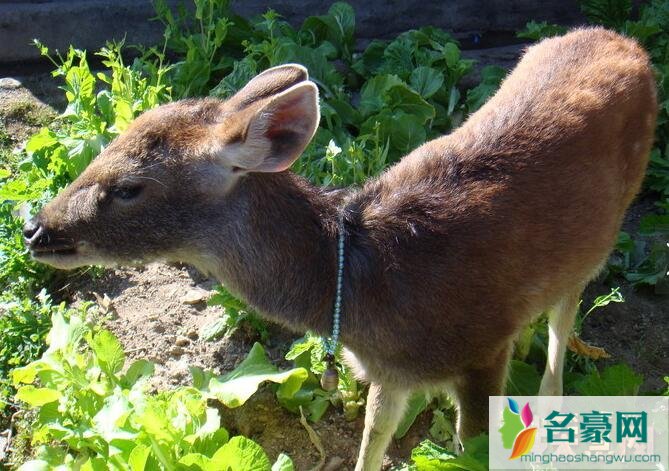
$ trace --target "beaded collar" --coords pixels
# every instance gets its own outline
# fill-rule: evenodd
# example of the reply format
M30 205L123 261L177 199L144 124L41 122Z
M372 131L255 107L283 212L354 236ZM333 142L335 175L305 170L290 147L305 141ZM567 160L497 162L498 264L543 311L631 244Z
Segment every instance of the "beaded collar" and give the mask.
M336 290L333 313L333 322L332 331L330 337L324 340L325 350L326 354L325 359L328 367L321 378L321 386L327 391L331 391L337 388L338 380L338 375L335 363L335 352L338 344L340 329L341 306L342 296L343 274L345 255L344 247L345 239L345 231L343 217L338 220L338 266Z

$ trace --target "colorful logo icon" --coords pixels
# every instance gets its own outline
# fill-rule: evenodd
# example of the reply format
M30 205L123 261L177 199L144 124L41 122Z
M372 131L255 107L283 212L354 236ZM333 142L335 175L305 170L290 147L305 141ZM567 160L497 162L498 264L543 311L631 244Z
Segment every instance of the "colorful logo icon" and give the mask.
M502 438L503 448L512 450L508 460L514 460L528 453L532 448L534 444L536 432L536 427L530 427L533 419L533 415L528 401L520 411L517 401L508 397L508 406L504 406L502 425L499 430Z

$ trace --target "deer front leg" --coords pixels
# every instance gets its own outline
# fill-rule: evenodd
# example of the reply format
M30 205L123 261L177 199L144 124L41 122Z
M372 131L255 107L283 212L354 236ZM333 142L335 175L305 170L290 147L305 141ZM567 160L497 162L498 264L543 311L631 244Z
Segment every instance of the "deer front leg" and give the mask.
M365 426L361 446L355 471L377 471L381 469L384 455L391 438L404 413L408 397L408 391L384 384L372 383L368 393L365 415Z

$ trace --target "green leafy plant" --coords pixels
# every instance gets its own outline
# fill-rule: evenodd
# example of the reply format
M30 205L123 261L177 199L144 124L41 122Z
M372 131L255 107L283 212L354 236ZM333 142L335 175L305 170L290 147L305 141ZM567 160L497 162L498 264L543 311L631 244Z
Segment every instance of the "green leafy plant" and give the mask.
M628 365L622 364L607 367L601 373L597 371L578 379L574 380L574 388L577 395L588 396L631 396L639 394L639 389L643 381L643 377L635 372Z
M632 0L582 0L580 4L581 9L590 22L602 25L614 29L620 29L629 18L632 8Z
M608 268L611 274L620 274L635 286L646 285L654 286L656 293L663 294L669 292L669 208L669 201L658 204L663 210L662 214L646 215L640 220L639 235L636 239L632 239L627 232L620 232L616 246L616 253L609 261Z
M216 289L216 293L209 299L207 304L211 306L220 306L224 308L225 312L221 317L212 323L205 326L201 329L200 337L208 341L215 340L225 335L229 335L242 324L245 323L255 330L259 335L262 342L267 341L269 334L267 324L251 309L242 301L236 298L227 291L224 287L219 285Z
M55 307L44 290L37 295L35 301L27 298L17 299L10 293L5 293L0 299L0 337L2 341L0 348L0 412L4 411L10 398L14 391L8 378L11 370L17 367L23 366L40 357L45 348L44 342L51 325L51 316L54 312L65 313L66 308L63 302Z
M517 38L527 39L536 41L548 37L561 35L567 32L567 28L559 25L549 24L546 22L539 22L531 21L526 24L524 29L516 33Z
M322 389L320 385L320 378L326 369L325 356L325 351L322 338L312 333L308 332L304 337L295 341L286 355L286 360L292 360L297 367L301 367L308 371L309 375L299 391L291 398L279 398L282 405L297 414L302 407L308 419L312 421L318 421L332 404L341 404L346 420L354 420L358 415L360 408L363 404L362 395L362 386L358 384L351 372L341 361L341 348L335 352L339 377L339 383L336 391L328 392Z
M501 67L488 65L481 70L481 80L478 85L468 90L466 94L466 109L471 113L477 110L496 92L507 73L507 71Z
M211 87L211 83L224 76L232 70L232 58L223 54L222 45L228 53L233 52L239 58L241 38L251 34L248 23L241 17L232 14L227 0L194 0L194 11L185 9L182 5L175 15L164 0L155 0L153 3L157 14L156 18L165 26L164 34L165 42L163 49L149 48L145 57L157 57L162 63L166 50L175 53L183 60L179 60L166 69L167 79L172 85L174 98L180 98L206 95Z
M182 387L156 394L149 393L146 381L154 372L153 364L145 360L137 360L128 366L122 346L112 333L89 323L81 316L73 314L67 320L61 311L52 313L53 326L48 335L48 348L41 358L11 372L17 390L16 399L36 411L32 426L32 444L35 448L35 459L24 463L19 469L41 469L59 465L64 469L195 469L270 470L271 464L261 447L244 436L229 438L228 432L221 426L219 412L206 402L213 397L232 407L241 406L265 380L280 383L279 393L289 398L299 388L307 373L300 368L281 373L268 362L260 345L256 344L247 358L236 370L219 377L194 368L194 387ZM291 469L289 459L281 456L278 469Z
M412 450L411 459L413 463L393 468L394 471L460 471L464 470L471 471L486 471L488 468L488 435L481 435L465 442L464 447L464 453L457 455L443 447L436 444L429 440L425 440Z

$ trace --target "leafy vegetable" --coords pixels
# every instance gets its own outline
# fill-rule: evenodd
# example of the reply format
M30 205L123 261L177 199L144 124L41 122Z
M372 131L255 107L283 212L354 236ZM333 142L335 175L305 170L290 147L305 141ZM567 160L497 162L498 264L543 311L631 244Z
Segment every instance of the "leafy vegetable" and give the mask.
M111 332L88 324L80 315L72 314L67 320L60 311L52 314L53 327L49 333L49 348L41 358L12 372L13 381L18 390L15 398L36 411L33 422L32 444L37 447L36 458L23 464L19 469L26 470L62 465L64 469L97 469L101 466L111 466L115 469L181 469L181 465L194 469L270 470L271 464L261 447L245 437L230 437L221 424L218 410L208 405L208 398L221 398L224 404L236 407L242 404L262 382L268 380L281 383L280 393L289 398L298 389L306 374L301 368L282 373L269 363L260 345L256 344L247 358L236 370L219 378L199 370L194 379L209 378L208 387L202 391L192 387L182 387L166 392L154 394L148 392L147 381L153 371L153 365L145 360L139 360L130 365L124 375L125 355L119 342ZM279 469L290 469L290 460L283 455L277 465Z

